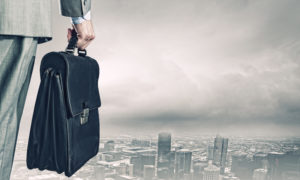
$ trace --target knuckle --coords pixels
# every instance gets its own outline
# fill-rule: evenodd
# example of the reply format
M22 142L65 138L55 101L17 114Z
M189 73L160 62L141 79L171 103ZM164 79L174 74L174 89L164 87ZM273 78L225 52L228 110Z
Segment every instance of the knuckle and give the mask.
M86 39L87 37L87 35L86 34L82 34L81 37L81 39Z

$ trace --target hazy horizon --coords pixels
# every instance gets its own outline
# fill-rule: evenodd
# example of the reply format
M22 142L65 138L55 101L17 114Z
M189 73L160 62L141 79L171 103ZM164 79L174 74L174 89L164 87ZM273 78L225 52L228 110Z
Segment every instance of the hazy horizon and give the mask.
M88 48L88 55L98 60L101 69L99 84L102 102L100 110L101 135L134 134L143 134L167 131L177 134L211 134L257 136L285 136L300 135L300 63L299 59L300 49L300 27L299 14L300 2L295 0L256 0L252 1L246 0L235 1L231 0L222 1L212 0L167 0L163 1L155 0L106 0L92 1L92 18L95 26L96 38ZM53 41L38 46L37 57L20 128L20 135L28 136L34 105L39 83L39 67L42 56L48 52L64 50L66 43L66 35L67 29L70 25L70 20L59 15L57 2L53 0Z

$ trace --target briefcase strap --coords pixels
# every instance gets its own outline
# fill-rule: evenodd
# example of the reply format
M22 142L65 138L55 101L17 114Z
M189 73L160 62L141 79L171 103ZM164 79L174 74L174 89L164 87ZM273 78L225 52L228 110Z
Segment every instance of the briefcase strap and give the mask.
M78 40L77 34L74 28L72 31L72 35L70 40L69 41L68 45L65 51L69 53L74 54L74 51L76 47L76 44ZM86 56L87 52L84 48L83 50L78 48L77 51L78 49L78 55L81 56Z

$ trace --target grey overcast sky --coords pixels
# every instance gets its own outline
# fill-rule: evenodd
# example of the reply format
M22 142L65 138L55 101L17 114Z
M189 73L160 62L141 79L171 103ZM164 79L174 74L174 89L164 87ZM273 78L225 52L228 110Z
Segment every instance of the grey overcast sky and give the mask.
M300 135L300 63L299 59L300 51L300 0L137 0L93 0L92 7L92 18L95 26L96 38L88 49L88 54L98 60L101 70L99 85L101 90L102 106L100 111L102 135L113 135L121 133L138 134L144 134L166 130L178 134L192 133L196 134L207 133L216 133L232 135ZM28 135L36 95L39 83L38 71L42 55L53 50L64 50L66 43L66 29L69 25L69 19L58 14L57 2L53 0L53 41L39 46L36 62L21 126L21 134Z

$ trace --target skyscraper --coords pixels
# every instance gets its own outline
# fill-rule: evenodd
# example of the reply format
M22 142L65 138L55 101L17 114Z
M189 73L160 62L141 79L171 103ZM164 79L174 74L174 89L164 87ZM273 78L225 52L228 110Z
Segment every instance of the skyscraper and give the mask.
M133 164L128 164L127 167L127 173L126 174L130 175L128 176L133 176L133 172L134 166Z
M175 155L175 179L178 180L182 180L184 177L185 176L189 175L191 171L191 164L192 156L192 152L186 149L182 149L178 151L177 151Z
M133 176L137 176L141 177L142 169L142 167L141 156L135 155L137 156L132 156L130 159L130 164L133 164Z
M247 155L249 154L242 152L234 152L231 156L232 160L231 167L231 172L235 174L238 177L243 180L252 180L253 172L255 168L254 167L254 162L250 156Z
M112 140L107 141L104 145L104 152L114 151L115 142Z
M220 170L220 168L213 165L211 161L209 161L208 167L204 168L203 176L203 180L219 180Z
M267 180L267 170L265 169L255 169L253 173L253 180Z
M169 177L170 172L169 171L170 163L170 159L171 141L171 134L169 133L160 133L158 137L158 142L157 161L157 176L160 178L164 179L168 179Z
M268 162L267 161L267 154L265 153L260 152L258 153L257 153L253 155L254 167L255 169L259 169L267 167Z
M269 152L267 157L269 166L268 167L268 176L269 180L282 180L282 171L281 162L284 157L284 153L278 152L271 152L270 154Z
M121 163L117 166L115 166L115 171L116 169L117 174L122 175L126 175L126 172L127 168L125 163Z
M225 169L227 153L228 145L228 138L223 138L219 136L217 136L214 141L213 159L213 163L221 168L221 173L224 173L224 169Z
M144 180L152 180L154 178L155 174L155 167L152 165L144 165L144 172L143 174Z
M208 146L207 153L207 159L209 160L213 160L213 158L214 146Z
M147 154L138 154L140 155L132 156L129 163L133 164L133 175L136 176L142 177L144 172L144 165L155 165L155 155Z
M196 180L202 180L203 178L203 172L205 167L207 167L207 163L203 163L204 162L200 163L195 163L193 166L193 179Z
M285 179L294 180L299 179L300 175L300 150L295 150L297 151L290 151L285 153L279 152L274 152L268 153L267 160L268 158L268 179L271 180L287 180Z

